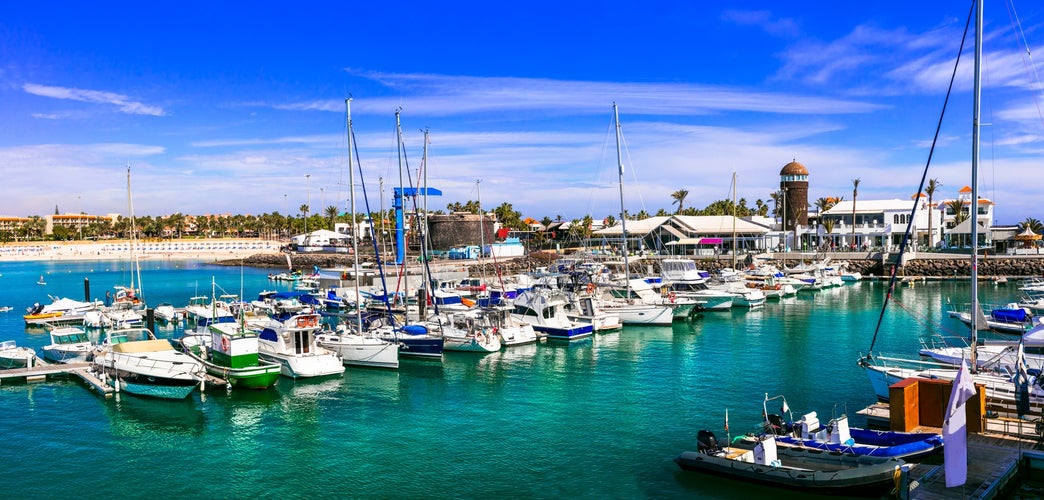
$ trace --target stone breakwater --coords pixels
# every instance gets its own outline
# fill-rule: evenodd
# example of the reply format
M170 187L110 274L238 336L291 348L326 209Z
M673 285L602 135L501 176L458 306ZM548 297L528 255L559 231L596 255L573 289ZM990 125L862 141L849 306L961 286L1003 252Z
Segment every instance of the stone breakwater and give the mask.
M436 261L432 264L437 267L450 263L468 267L471 274L476 276L493 275L498 267L501 274L511 274L530 271L550 265L558 256L551 252L535 252L530 255L497 262L485 260L481 263L470 261ZM988 256L979 260L979 276L1034 277L1044 276L1044 256L1022 256L1018 257ZM919 258L908 260L899 273L904 276L949 277L970 275L970 259L966 256L943 257L933 256L929 258ZM355 258L351 255L315 254L289 254L294 269L331 268L353 267ZM891 273L891 263L883 263L880 258L851 258L835 257L830 261L837 267L843 262L847 262L847 270L860 273L865 276L885 276ZM219 260L218 264L235 266L242 265L266 268L287 268L286 253L266 253L253 255L242 259ZM731 260L713 258L696 259L697 265L706 271L714 273L731 266ZM777 259L769 262L779 268L794 267L811 261L799 259ZM632 272L647 272L653 261L649 259L636 259L631 262ZM360 255L360 262L374 261L372 255ZM654 264L653 271L658 272Z

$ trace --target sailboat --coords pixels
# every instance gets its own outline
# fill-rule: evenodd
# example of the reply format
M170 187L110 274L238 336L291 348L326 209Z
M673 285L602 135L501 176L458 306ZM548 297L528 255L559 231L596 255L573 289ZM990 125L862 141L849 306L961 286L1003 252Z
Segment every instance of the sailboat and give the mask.
M97 370L110 380L116 389L143 396L167 399L184 399L203 383L205 373L203 364L189 355L175 350L169 341L156 338L152 331L141 327L114 328L106 332L103 342L88 356ZM128 207L131 225L131 255L135 244L134 212L131 199L130 170L128 166L127 177ZM132 258L132 265L137 273L137 262ZM140 287L140 274L137 282Z
M337 331L316 334L315 342L320 346L338 353L344 365L396 369L399 365L399 344L387 341L363 331L363 322L361 314L361 307L354 307L354 324L340 324ZM346 106L346 135L348 143L348 160L350 208L352 220L352 242L355 276L355 294L354 301L357 305L362 303L359 290L360 268L357 247L355 191L354 171L352 166L354 135L351 118L350 106L351 98L345 100Z
M947 362L940 354L939 360L930 363L906 358L878 356L873 355L871 343L871 353L860 357L859 364L864 367L879 400L888 400L890 385L908 378L917 377L954 380L958 372L957 366ZM1023 362L1014 373L980 371L971 375L975 384L985 386L986 397L1007 407L1013 405L1021 394L1038 403L1044 402L1044 389L1037 384L1029 386ZM962 364L966 353L974 370L980 369L978 346L978 331L988 327L978 300L978 223L971 223L972 250L970 256L970 309L974 318L969 322L970 332L967 350L961 350L962 359L951 359ZM971 217L979 217L973 205L978 198L978 173L980 126L980 101L983 6L979 0L976 11L975 50L973 105L972 157L971 166L973 208ZM895 271L889 285L889 297L895 283ZM905 247L909 232L909 228L901 246L901 252ZM926 348L920 354L931 355L932 351Z
M477 309L457 313L446 317L448 325L441 322L441 318L439 326L445 341L444 348L448 350L483 353L495 352L502 349L502 339L498 332L498 327L485 317L485 310ZM485 224L483 220L479 187L480 181L476 180L476 185L480 217L479 223L480 229L479 261L480 265L484 246L484 234ZM495 307L491 300L486 300L490 307ZM426 159L427 142L425 140L425 157ZM424 281L430 284L430 279Z
M409 323L408 293L404 292L403 296L404 313L402 319L403 325L395 324L398 322L389 304L385 304L388 311L388 317L389 323L378 328L376 332L379 337L390 342L397 342L400 346L400 355L441 360L445 345L445 340L441 335L431 333L428 323L421 317L414 323ZM396 111L396 131L399 165L400 189L405 189L402 180L402 173L404 150L400 120L400 111ZM400 271L403 278L402 282L404 288L408 288L408 281L406 260L403 259ZM405 230L403 217L397 230ZM404 248L399 251L401 255L405 253ZM385 297L387 297L387 289L384 289Z
M621 131L617 104L613 102L613 118L615 129L619 181L620 215L622 234L622 246L624 261L624 271L623 282L616 286L618 298L613 298L599 304L603 310L617 314L624 325L651 325L668 326L673 323L675 306L669 303L665 304L652 304L644 302L635 292L633 287L636 283L630 278L630 270L629 266L623 179L624 167L622 156Z

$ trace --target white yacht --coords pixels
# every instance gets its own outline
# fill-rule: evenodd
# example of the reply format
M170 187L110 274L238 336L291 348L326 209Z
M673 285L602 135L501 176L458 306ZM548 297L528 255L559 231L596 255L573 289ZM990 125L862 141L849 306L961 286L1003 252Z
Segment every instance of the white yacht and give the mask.
M263 317L251 320L247 325L259 331L258 344L258 356L265 361L281 364L281 375L294 379L326 376L343 374L346 369L336 351L323 347L317 342L316 335L323 330L319 314L299 314L282 321L269 317Z

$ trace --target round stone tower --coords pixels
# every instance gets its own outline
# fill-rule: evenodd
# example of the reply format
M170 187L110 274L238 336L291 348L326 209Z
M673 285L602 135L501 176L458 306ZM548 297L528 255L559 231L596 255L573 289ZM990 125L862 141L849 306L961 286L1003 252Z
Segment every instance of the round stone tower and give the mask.
M780 172L780 187L783 193L783 230L794 230L795 224L808 226L808 179L809 173L806 167L795 160L784 165Z

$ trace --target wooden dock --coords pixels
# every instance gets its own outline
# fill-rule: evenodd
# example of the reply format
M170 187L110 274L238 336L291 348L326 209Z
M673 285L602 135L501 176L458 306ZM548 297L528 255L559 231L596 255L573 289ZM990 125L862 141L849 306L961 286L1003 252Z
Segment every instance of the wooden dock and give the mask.
M998 416L984 418L984 433L971 433L967 434L968 459L967 482L961 487L945 488L945 469L942 463L914 465L909 471L910 488L906 499L928 500L958 498L987 499L997 498L1006 493L1013 483L1017 481L1017 473L1025 451L1044 449L1044 426L1037 421ZM867 418L869 428L889 428L889 404L877 403L857 412ZM919 427L915 431L941 433L941 428ZM942 462L941 457L931 462Z
M73 375L83 380L86 384L106 397L110 397L114 393L114 389L95 375L90 369L92 365L84 363L52 364L38 360L38 364L29 368L24 368L0 370L0 382L12 379L30 382L45 380L48 376L57 375Z
M1016 475L1024 451L1038 449L1038 442L991 433L979 434L970 433L967 440L968 456L967 481L963 486L947 488L945 482L945 469L943 464L934 465L920 464L913 467L910 472L911 483L908 498L922 500L961 498L972 499L989 499L996 498L1005 493L1012 484L1017 481Z

